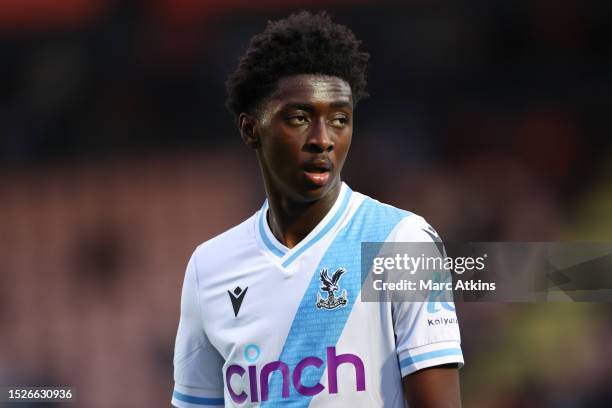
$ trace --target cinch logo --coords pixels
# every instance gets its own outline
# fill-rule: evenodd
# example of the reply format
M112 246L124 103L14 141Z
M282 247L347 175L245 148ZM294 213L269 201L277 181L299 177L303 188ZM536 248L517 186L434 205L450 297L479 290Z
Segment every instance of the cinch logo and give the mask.
M249 365L246 369L239 365L233 364L228 367L225 374L226 383L230 396L235 403L242 403L250 397L250 402L258 402L258 389L261 388L261 402L269 399L269 377L275 371L280 371L282 375L282 391L281 395L283 399L290 397L290 378L296 391L300 394L306 396L313 396L322 392L325 388L320 382L312 386L303 385L301 381L302 374L306 367L312 366L319 369L325 362L316 356L309 356L298 362L291 373L288 365L282 361L274 361L264 365L258 375L256 365ZM365 391L365 373L363 361L355 354L346 354L336 355L336 347L327 347L326 355L327 361L327 370L329 393L334 394L338 393L337 371L340 365L347 363L354 365L356 376L356 391ZM249 388L249 394L244 390L238 392L231 387L231 380L233 376L243 377L248 374ZM245 346L244 355L248 362L254 362L260 355L259 347L253 344Z

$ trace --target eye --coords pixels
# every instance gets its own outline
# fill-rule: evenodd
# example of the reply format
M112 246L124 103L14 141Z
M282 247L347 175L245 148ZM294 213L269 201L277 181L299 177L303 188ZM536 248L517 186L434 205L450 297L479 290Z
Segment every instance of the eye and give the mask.
M347 125L348 121L348 118L345 116L340 116L333 118L330 122L331 125L338 128L341 128Z
M299 114L289 117L288 122L290 125L295 126L300 126L305 124L308 122L308 118L305 115Z

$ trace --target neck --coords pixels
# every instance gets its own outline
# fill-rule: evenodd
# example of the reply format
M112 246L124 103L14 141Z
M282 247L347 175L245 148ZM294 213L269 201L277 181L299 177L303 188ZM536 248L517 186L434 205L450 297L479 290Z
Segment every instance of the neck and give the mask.
M301 241L315 228L331 209L339 195L342 183L339 180L333 188L324 196L318 200L310 202L296 202L286 197L271 191L267 191L269 208L267 218L268 224L272 232L277 239L290 249Z

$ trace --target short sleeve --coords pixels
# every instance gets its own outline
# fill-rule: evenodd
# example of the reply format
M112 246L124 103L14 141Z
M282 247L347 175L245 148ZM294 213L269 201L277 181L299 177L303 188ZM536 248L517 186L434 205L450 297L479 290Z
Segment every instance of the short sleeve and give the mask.
M200 307L198 299L198 279L194 253L188 264L185 275L181 297L181 308L179 325L175 344L174 359L174 378L175 384L171 402L175 407L185 408L218 406L224 406L222 368L224 363L223 359L209 341L204 331Z
M455 363L460 367L464 364L462 352L460 345L460 335L458 322L452 297L448 299L435 295L427 297L427 301L395 301L391 303L394 331L396 338L396 348L402 377L425 368L444 364ZM445 255L443 245L436 231L421 217L413 215L403 220L393 233L392 240L396 242L435 242L434 250L439 254ZM450 279L450 272L441 272L441 280Z

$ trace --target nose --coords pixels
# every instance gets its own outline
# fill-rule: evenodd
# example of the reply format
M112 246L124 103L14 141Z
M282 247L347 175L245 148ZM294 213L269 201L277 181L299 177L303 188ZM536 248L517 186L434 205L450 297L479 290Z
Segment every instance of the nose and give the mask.
M323 119L317 121L315 125L311 127L308 137L306 145L306 149L310 152L322 153L323 152L331 152L334 147L334 142L330 134L326 121Z

